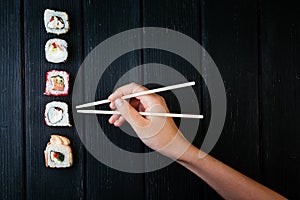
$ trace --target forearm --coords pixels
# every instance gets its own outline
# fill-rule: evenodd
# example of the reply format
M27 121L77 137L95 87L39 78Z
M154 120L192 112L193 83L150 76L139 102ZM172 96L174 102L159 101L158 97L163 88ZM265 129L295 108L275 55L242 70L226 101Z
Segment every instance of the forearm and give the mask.
M265 200L270 199L285 199L284 197L262 185L247 177L219 161L208 155L204 157L198 156L204 153L192 145L188 150L176 161L191 171L201 178L221 195L224 199L254 199L256 200L261 199Z
M164 118L142 117L137 111L144 112L165 112L169 110L163 98L155 94L138 96L134 99L135 103L131 100L132 105L121 98L123 96L139 92L147 91L147 88L133 83L117 89L108 99L112 102L110 105L111 109L117 109L122 115L113 115L108 122L117 126L121 126L125 121L128 121L141 139L147 146L178 162L204 180L222 196L226 199L261 199L265 200L270 199L285 199L285 198L271 190L245 176L233 169L208 155L203 157L198 153L204 154L186 140L183 134L178 129L172 118Z

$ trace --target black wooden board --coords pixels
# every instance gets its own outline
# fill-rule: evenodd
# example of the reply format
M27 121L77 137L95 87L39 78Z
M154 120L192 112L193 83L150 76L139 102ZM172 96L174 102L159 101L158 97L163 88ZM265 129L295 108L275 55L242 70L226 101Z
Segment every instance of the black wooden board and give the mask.
M300 44L300 29L299 16L300 10L296 3L288 0L284 5L270 1L262 1L260 10L261 16L260 33L261 31L261 50L260 54L261 72L261 89L262 135L262 155L263 167L262 171L264 184L283 194L290 199L300 199L299 191L300 179L300 175L299 171L300 167L299 157L300 151L299 147L300 141L300 135L298 134L300 130L300 117L298 113L300 112L300 98L299 94L300 88L300 60L299 56Z
M125 1L109 0L99 1L96 0L92 1L84 1L84 13L88 13L84 18L84 43L85 57L93 49L102 42L112 36L118 33L141 26L140 15L140 1L136 0ZM88 152L86 158L86 184L85 186L87 199L144 199L144 175L124 172L114 169L103 164L96 159ZM141 56L140 52L131 52L118 58L110 65L102 76L98 85L98 89L96 95L96 99L105 99L110 95L121 76L127 72L132 68L141 64ZM128 151L139 152L144 148L139 140L128 135L124 132L108 123L109 116L99 116L98 120L111 143L103 143L97 136L93 145L99 145L102 154L108 154L113 145L118 145L118 147ZM140 73L130 73L127 82L129 83L135 80L135 77L139 77ZM85 93L90 95L92 92L89 87L84 89ZM118 157L112 157L106 161L110 163L110 159L117 162ZM137 165L142 164L127 160L133 165ZM114 53L113 46L106 51ZM88 129L94 126L87 121ZM92 82L91 77L85 80ZM104 109L109 109L109 106L104 106ZM126 37L124 40L126 45Z
M224 128L218 142L211 153L213 156L232 167L250 177L259 180L260 176L259 138L258 87L258 62L257 57L258 53L257 18L257 3L254 1L218 1L204 0L202 3L202 44L214 60L219 70L224 82L227 98L227 114ZM204 89L204 106L203 111L206 112L210 109L207 105L209 96L207 91ZM211 199L217 198L217 194L212 192L209 187L206 198ZM208 121L204 120L207 127Z
M171 0L164 1L156 0L151 1L144 1L143 8L143 27L159 27L169 29L180 32L200 43L200 5L199 1ZM202 199L204 192L203 182L193 174L176 163L174 163L166 167L157 171L151 172L145 174L146 195L146 199ZM176 70L189 81L195 81L196 85L192 87L197 95L199 106L201 109L201 78L198 72L183 58L178 55L171 53L172 50L145 49L143 52L143 63L156 63L168 66ZM144 78L145 82L157 79L157 83L164 82L164 79L170 79L173 73L166 73L166 68L162 66L153 70L150 69L144 72ZM164 96L169 107L172 112L178 112L189 113L194 111L181 110L175 95L172 95L172 91L167 93L163 93L160 95ZM194 142L197 146L201 146L201 141L202 135L201 126L199 126L197 135ZM150 160L145 160L146 165L156 161ZM190 103L191 99L186 99L186 101ZM190 95L187 93L181 92L183 94ZM185 44L178 43L178 45L183 45ZM175 79L173 84L177 83ZM152 78L155 74L156 78Z
M24 194L24 175L23 171L24 167L24 155L23 118L23 107L24 109L23 98L22 55L22 50L21 46L22 40L22 35L21 27L22 21L20 17L22 14L20 1L13 4L9 1L1 1L1 7L5 8L5 12L1 12L0 17L0 24L2 28L0 30L0 41L1 45L0 56L0 73L1 77L0 84L0 107L1 111L0 118L0 139L1 143L0 148L0 170L0 199L22 199ZM9 30L15 30L13 32Z
M1 0L0 29L0 92L0 142L0 199L222 199L217 193L199 178L178 164L174 163L157 171L145 173L130 173L111 168L100 162L85 148L75 128L49 127L44 124L44 108L47 103L54 100L67 102L71 110L73 85L79 68L85 57L99 44L117 33L139 27L160 27L182 32L201 44L214 60L224 81L227 98L227 117L221 137L210 154L232 167L291 199L299 199L300 170L299 105L300 74L299 59L300 10L294 1L287 1L279 3L267 0L251 1L181 0L130 0L126 1L118 0L57 1L19 0L13 1ZM95 99L104 99L113 91L118 80L125 74L124 82L135 82L147 83L155 73L157 79L162 79L166 77L161 70L130 70L139 65L147 63L159 63L172 67L189 80L195 80L197 85L193 87L198 99L204 119L200 123L198 132L193 143L200 148L210 121L211 110L210 99L206 86L202 79L186 60L168 51L149 49L144 49L123 54L109 66L99 81ZM74 166L67 169L54 169L46 168L43 153L50 136L55 133L70 138L74 156ZM150 151L137 137L127 135L125 131L107 124L108 116L99 116L98 120L112 144L102 143L97 137L93 144L98 145L104 154L113 144L128 151L143 153ZM69 97L50 97L44 95L45 79L46 72L53 69L67 70L71 76L70 82L71 86ZM70 18L71 29L68 33L59 36L46 33L43 20L43 13L46 8L66 11ZM51 64L45 60L44 46L47 40L54 37L64 39L69 43L69 58L64 64ZM182 112L178 101L172 92L161 93L166 99L171 111ZM146 158L140 163L128 159L129 166L140 165L145 167L155 161ZM91 95L90 89L82 82L83 96ZM160 85L154 82L146 85L153 88ZM85 126L82 130L90 130L93 126ZM74 124L73 115L70 110L72 126ZM114 54L113 47L106 50ZM108 162L118 159L112 156ZM98 107L108 109L108 106ZM90 81L88 75L83 74ZM176 120L178 124L182 121Z

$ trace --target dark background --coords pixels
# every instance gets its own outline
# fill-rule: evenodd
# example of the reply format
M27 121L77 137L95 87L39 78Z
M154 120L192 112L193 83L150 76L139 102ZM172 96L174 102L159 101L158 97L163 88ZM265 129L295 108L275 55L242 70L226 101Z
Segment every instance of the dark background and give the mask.
M279 3L269 0L226 0L142 0L68 0L31 0L17 1L1 0L0 25L0 75L0 143L0 199L221 199L219 195L200 179L176 163L158 171L142 174L133 174L116 171L98 162L85 150L74 128L59 128L47 127L43 120L44 105L51 100L61 100L71 104L71 95L64 97L51 97L43 95L46 72L51 69L61 69L70 72L72 87L78 69L86 55L98 44L117 33L137 27L150 26L167 28L182 32L199 42L209 53L217 65L223 78L227 95L227 115L224 129L218 142L210 154L239 171L291 199L300 199L300 108L299 104L300 100L300 8L295 1L286 1ZM201 81L201 77L197 76L185 61L167 52L150 49L142 51L136 51L123 56L114 62L107 73L106 80L100 83L97 96L104 98L111 93L118 78L129 69L142 63L155 62L162 63L176 68L188 79ZM69 15L71 27L69 33L57 37L68 40L69 48L69 60L63 64L52 64L45 61L44 46L47 40L57 36L46 33L43 22L43 13L46 8L66 11ZM68 137L71 141L74 154L74 167L66 169L50 169L45 167L43 154L46 144L54 132ZM107 124L108 117L99 117L100 121L110 133L110 139L123 148L142 152L146 148L137 139L118 134L119 130ZM193 144L200 146L209 122L210 109L209 96L203 83L195 87L205 119ZM177 100L166 92L166 99L172 110L176 110ZM140 74L132 74L132 80Z

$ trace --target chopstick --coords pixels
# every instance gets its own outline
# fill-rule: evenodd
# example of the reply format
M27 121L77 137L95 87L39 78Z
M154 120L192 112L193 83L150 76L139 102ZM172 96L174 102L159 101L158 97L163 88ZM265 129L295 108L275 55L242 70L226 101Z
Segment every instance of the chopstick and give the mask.
M123 96L122 99L127 99L139 96L156 93L165 91L177 89L181 88L195 85L195 82L193 81L191 82L190 82L174 85L164 87L150 90L145 91L131 94ZM102 100L94 102L84 104L75 106L77 109L82 108L99 105L107 103L109 103L111 102L107 99L103 100Z
M182 88L195 85L195 81L191 81L193 82L190 82L179 84L154 89L136 93L131 94L120 97L123 99L128 99L139 96L156 93L171 90ZM203 119L203 115L186 114L168 113L161 113L139 112L141 115L146 116L170 117L179 118L186 118ZM118 111L97 110L77 110L77 113L88 114L99 114L116 115L120 115L122 114ZM76 106L77 109L82 108L99 105L111 102L107 99L106 99L98 101L84 104Z
M146 116L152 116L165 117L182 118L190 118L199 119L203 119L203 115L184 114L168 113L159 113L139 112L141 115ZM114 111L98 110L77 110L78 113L91 114L99 114L116 115L120 115L122 114L118 111Z

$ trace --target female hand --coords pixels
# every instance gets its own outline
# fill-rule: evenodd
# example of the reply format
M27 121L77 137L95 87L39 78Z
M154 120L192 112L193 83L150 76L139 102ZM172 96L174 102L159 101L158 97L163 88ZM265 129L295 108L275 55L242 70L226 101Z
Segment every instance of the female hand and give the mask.
M119 111L122 115L113 115L108 121L116 126L121 126L125 121L128 121L142 141L151 148L175 160L201 178L219 193L223 198L228 199L285 199L284 197L240 173L230 167L208 155L189 143L177 128L172 118L158 117L153 117L149 116L145 117L141 116L137 111L146 112L168 112L167 106L163 98L156 94L140 96L130 100L129 103L121 98L122 96L147 90L145 87L133 83L119 88L108 98L111 102L110 107Z
M135 83L129 84L119 88L107 98L112 102L110 105L111 109L117 109L122 115L114 115L109 119L109 123L113 124L118 127L120 126L126 121L130 124L137 134L140 139L149 147L173 159L179 158L189 146L190 144L184 137L177 127L172 118L152 116L143 117L137 112L159 112L164 113L169 111L165 101L162 97L156 94L152 94L135 97L128 102L120 98L123 97L121 96L148 90L148 89Z

